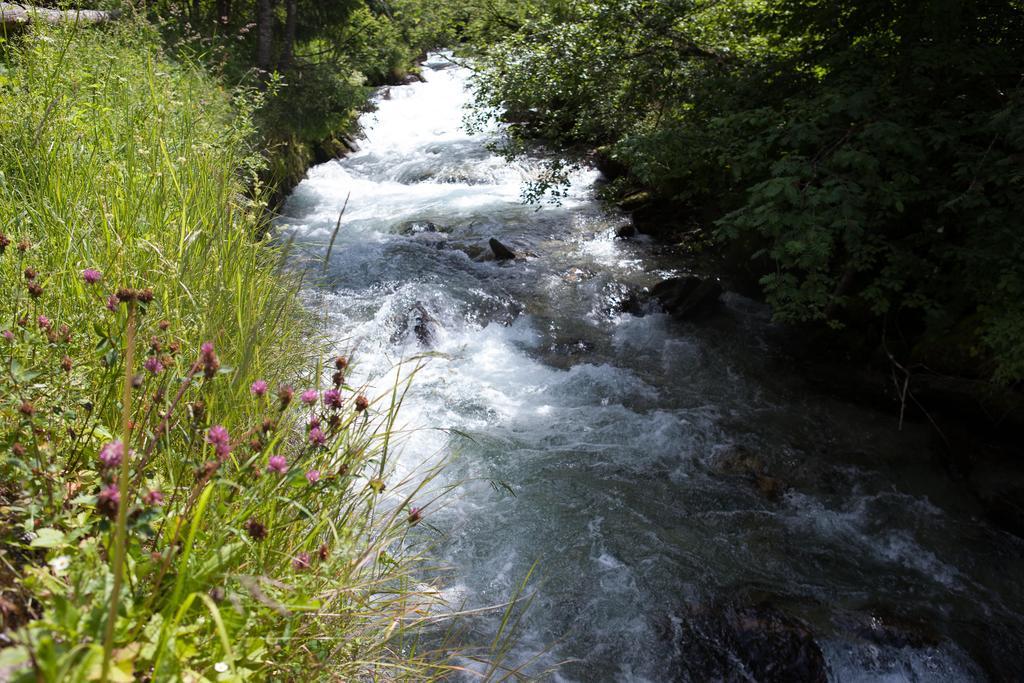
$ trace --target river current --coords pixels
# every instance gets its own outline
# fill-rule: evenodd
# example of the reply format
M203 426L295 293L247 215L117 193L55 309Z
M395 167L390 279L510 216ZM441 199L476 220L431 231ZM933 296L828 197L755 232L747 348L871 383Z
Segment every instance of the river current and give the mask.
M362 121L365 137L351 156L313 168L285 205L278 226L314 262L323 259L342 208L347 203L327 267L306 293L312 308L324 314L328 331L358 358L357 379L385 394L401 359L430 352L406 399L400 422L416 430L404 440L399 476L447 456L452 462L434 485L461 484L444 502L428 508L422 530L449 571L446 596L453 607L474 608L507 601L536 562L528 592L533 595L506 663L535 676L562 662L551 677L562 681L787 680L767 675L752 640L764 631L773 650L803 650L812 635L831 681L984 681L1022 661L1023 542L986 526L965 496L932 461L924 426L897 427L897 417L821 395L788 369L765 307L726 293L723 312L705 323L680 323L652 308L627 304L643 288L683 271L679 257L644 238L615 239L624 217L606 211L594 198L597 171L579 171L561 205L529 206L520 201L522 185L540 171L539 161L508 164L485 146L495 131L469 134L462 125L470 72L435 54L424 65L425 82L381 90ZM474 619L471 634L486 642L498 627L500 612ZM489 239L496 238L518 254L514 262L490 259Z

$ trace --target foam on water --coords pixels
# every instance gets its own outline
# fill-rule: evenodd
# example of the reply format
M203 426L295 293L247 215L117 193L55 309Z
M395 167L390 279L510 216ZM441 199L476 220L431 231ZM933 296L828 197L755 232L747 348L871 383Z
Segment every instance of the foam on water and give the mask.
M453 608L499 604L511 595L536 561L535 599L508 664L530 662L533 673L564 659L555 681L702 679L680 655L679 625L718 606L767 600L808 623L819 636L833 680L954 681L983 678L971 658L985 637L1019 653L1021 589L1010 577L1023 568L1021 543L988 530L954 499L927 457L923 429L898 432L890 416L848 406L811 392L772 355L772 328L763 305L728 294L725 315L700 327L682 325L658 313L638 317L622 311L621 301L681 267L646 240L614 240L621 217L606 213L593 199L594 171L577 172L566 202L539 210L519 203L522 183L541 172L538 160L508 164L485 146L498 130L469 134L461 125L468 72L435 54L425 64L426 83L382 90L361 122L366 133L357 154L314 168L292 196L278 225L315 262L323 258L343 205L349 200L325 276L306 295L344 347L358 352L358 379L385 393L395 382L397 360L428 351L433 355L417 375L400 420L410 428L395 477L411 476L425 463L452 456L454 463L436 485L463 481L459 494L428 513L440 557L454 569L445 594ZM846 614L896 613L929 632L909 645L867 642L835 620ZM728 472L717 463L739 444L749 449L789 490L774 502L758 492L751 473ZM486 259L492 236L528 257L509 264ZM500 614L475 619L471 632L483 643L492 637Z

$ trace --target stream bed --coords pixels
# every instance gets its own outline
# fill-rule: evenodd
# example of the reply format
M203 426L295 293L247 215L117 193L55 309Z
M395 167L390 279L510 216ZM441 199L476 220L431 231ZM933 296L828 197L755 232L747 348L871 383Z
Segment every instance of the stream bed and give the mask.
M427 352L432 355L411 386L400 420L419 429L405 442L399 467L409 472L444 455L453 459L438 484L462 484L443 504L427 509L423 531L450 572L446 592L453 607L475 608L507 601L536 562L530 590L534 597L506 663L534 676L561 662L550 678L561 681L960 681L1015 680L1024 662L1024 541L985 525L970 499L933 461L926 427L909 424L899 431L896 416L821 395L791 370L765 306L727 292L722 312L704 323L681 323L639 301L644 288L684 271L679 255L644 238L615 239L626 218L606 211L594 198L597 171L579 171L561 205L529 206L520 201L523 183L541 171L539 160L510 164L487 149L490 132L470 134L461 126L470 73L438 53L424 64L425 82L379 91L374 112L364 115L359 152L313 168L285 205L278 226L311 261L323 260L343 206L348 202L326 270L306 294L342 347L354 350L359 380L387 393L396 361ZM502 616L499 612L474 620L472 633L487 642ZM519 256L506 262L492 259L488 240L496 238Z

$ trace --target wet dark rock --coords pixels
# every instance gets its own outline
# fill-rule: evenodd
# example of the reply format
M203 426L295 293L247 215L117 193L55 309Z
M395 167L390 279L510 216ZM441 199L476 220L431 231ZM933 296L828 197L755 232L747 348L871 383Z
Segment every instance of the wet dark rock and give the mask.
M783 481L777 478L764 475L757 475L755 478L755 484L759 492L767 499L773 501L777 501L781 499L788 487Z
M942 640L942 636L934 631L924 622L892 614L886 610L876 611L872 610L871 614L858 613L836 615L833 620L836 627L841 630L846 638L867 642L880 647L889 647L899 649L908 647L918 649L938 646Z
M613 156L609 147L603 146L595 150L592 156L596 168L607 180L612 181L627 175L629 171L628 167Z
M735 606L691 612L672 620L671 636L678 657L675 665L677 678L699 681L755 681L759 683L827 683L828 668L823 654L810 628L800 620L786 614L768 602L753 606Z
M593 342L583 339L578 339L566 342L556 343L551 348L552 352L561 355L567 355L569 356L583 354L591 352L597 347Z
M607 284L603 289L601 295L600 313L610 319L624 313L640 317L649 312L648 307L645 302L642 288L624 283L613 282Z
M975 474L968 483L981 506L985 517L997 527L1024 539L1024 483L1012 476L1006 476L1001 479L992 474L983 475Z
M413 329L416 337L420 344L424 346L432 346L434 339L433 327L437 325L437 321L427 310L422 303L418 302L414 305L412 312Z
M428 233L447 232L431 221L415 220L417 221L409 221L399 224L396 229L399 234L406 235L415 235L423 233Z
M575 284L594 277L595 273L592 271L576 267L572 267L562 274L562 280L568 283Z
M495 238L490 238L489 243L490 248L496 260L513 260L517 257L515 253Z
M488 258L493 258L493 255L487 247L480 244L459 242L451 242L447 245L453 249L464 252L472 261L482 261Z
M672 278L659 283L650 290L651 297L659 302L666 312L680 320L697 320L711 316L720 308L721 285L716 279L688 276L686 277Z
M715 459L713 465L716 470L725 474L748 476L764 475L768 470L762 458L744 445L734 445L721 452Z
M765 498L772 501L779 501L789 487L782 479L770 475L763 459L745 446L736 445L730 447L715 458L712 465L715 470L722 474L739 477L749 482Z
M444 249L447 245L448 237L449 236L443 233L426 232L413 235L413 236L417 243L433 247L437 249Z
M436 331L440 324L430 313L422 302L417 301L405 316L396 316L395 323L395 329L391 336L391 343L399 343L411 328L419 344L426 347L432 346L436 337Z
M636 227L631 223L627 223L616 229L615 234L616 239L629 239L635 237L637 233Z

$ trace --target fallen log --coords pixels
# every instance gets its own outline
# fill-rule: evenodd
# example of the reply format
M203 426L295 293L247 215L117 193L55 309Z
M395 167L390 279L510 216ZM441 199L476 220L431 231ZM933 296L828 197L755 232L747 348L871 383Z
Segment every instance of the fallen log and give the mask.
M4 2L0 2L0 34L21 30L33 22L40 22L50 24L100 24L118 19L119 12L113 11L91 10L59 10Z

